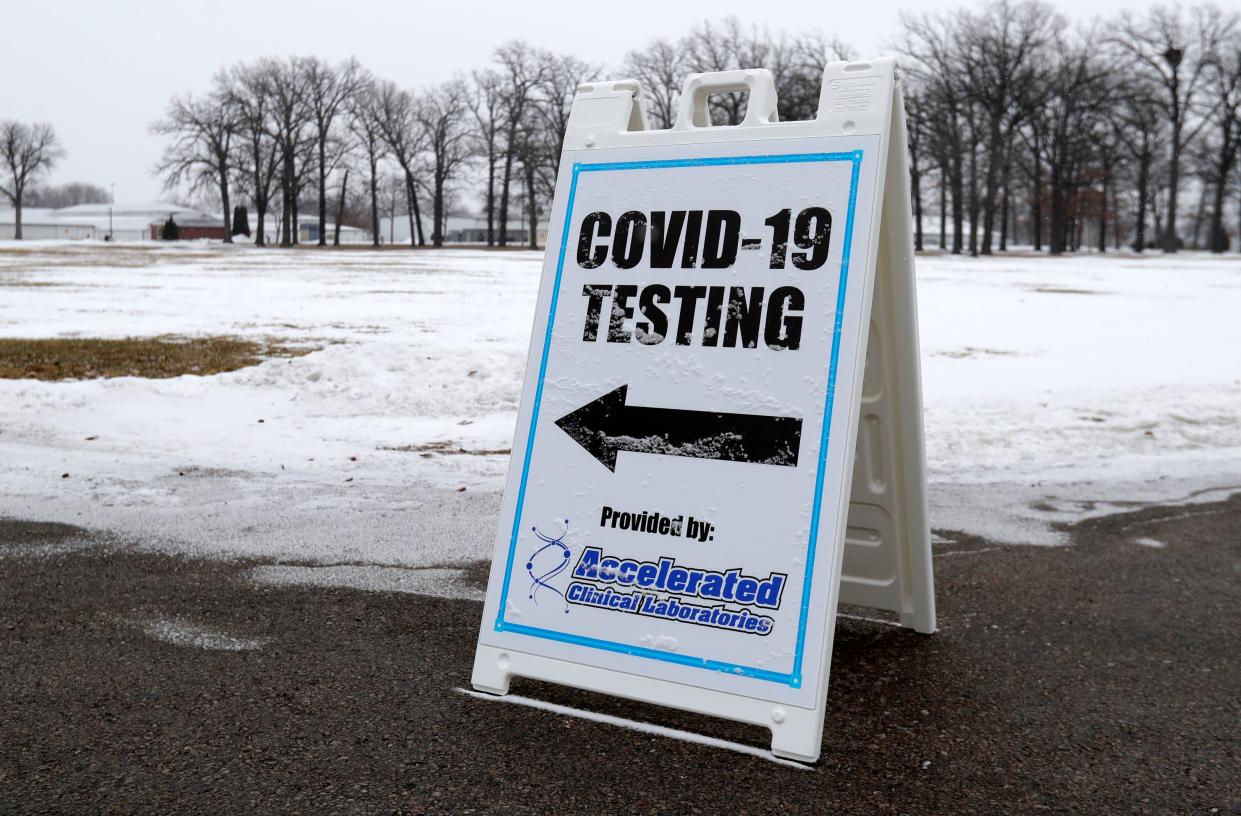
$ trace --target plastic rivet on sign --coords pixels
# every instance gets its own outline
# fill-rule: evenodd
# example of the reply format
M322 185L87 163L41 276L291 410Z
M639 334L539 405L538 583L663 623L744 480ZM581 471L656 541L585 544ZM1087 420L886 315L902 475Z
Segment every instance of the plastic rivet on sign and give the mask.
M505 653L498 655L497 664L500 669L507 669L510 664L510 657Z
M851 134L855 131L856 127L855 122L848 120L843 123L842 128L842 132L845 134Z
M786 713L784 709L780 707L776 707L772 711L771 717L773 722L778 724L783 723L786 717Z
M588 136L585 140L586 147L593 147L595 143L595 140L593 136Z

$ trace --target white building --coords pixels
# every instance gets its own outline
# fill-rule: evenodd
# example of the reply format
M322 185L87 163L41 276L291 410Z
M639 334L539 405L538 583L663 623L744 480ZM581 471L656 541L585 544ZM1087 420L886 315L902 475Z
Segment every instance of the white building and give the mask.
M113 241L149 241L153 239L152 226L160 226L171 216L180 224L193 225L206 230L222 228L222 220L207 213L167 202L151 202L134 204L86 204L57 209L23 207L23 236L24 240L105 240L110 236ZM11 208L0 209L0 240L15 239L16 211Z
M112 240L125 242L158 240L162 227L171 216L179 227L182 240L223 240L224 224L221 215L167 202L151 202L132 204L86 204L57 209L23 207L23 239L28 240L106 240L110 234ZM300 215L299 220L299 242L303 244L318 244L318 215ZM0 208L0 241L15 238L16 210ZM341 228L341 244L362 244L370 242L370 232L344 224ZM279 241L280 212L268 213L264 227L267 244L276 245ZM327 223L326 233L330 244L334 238L335 224ZM250 213L250 229L257 229L255 215Z
M55 210L44 208L33 208L25 207L23 211L23 236L30 240L78 240L95 238L94 229L91 225L57 221L53 215ZM9 240L15 238L16 226L16 211L12 208L0 208L0 240Z
M298 215L298 243L304 245L317 245L319 234L317 215ZM266 244L272 246L278 245L280 240L281 216L279 211L266 213L263 230ZM370 244L370 231L349 225L342 225L340 229L340 244ZM336 224L328 220L325 224L325 233L328 246L334 242ZM257 238L257 218L252 210L248 215L250 228L252 232L251 241ZM242 240L242 236L236 236L234 240Z
M446 220L444 242L450 244L487 244L487 221L485 216L464 215L449 215ZM400 214L393 217L380 219L381 240L387 244L410 244L410 219L408 214ZM522 218L510 218L506 230L507 244L513 247L522 247L528 244L528 223ZM541 247L546 245L549 223L544 219L539 222L536 233L537 244ZM431 218L424 215L422 225L426 240L430 243L432 236ZM497 220L494 226L495 234L498 241L500 226Z

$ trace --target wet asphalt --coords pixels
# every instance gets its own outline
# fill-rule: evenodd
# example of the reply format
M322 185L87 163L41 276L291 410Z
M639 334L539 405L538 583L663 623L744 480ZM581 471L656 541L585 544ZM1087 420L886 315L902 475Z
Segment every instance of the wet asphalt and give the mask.
M1241 814L1241 495L1221 503L1147 509L1077 525L1071 548L1006 547L949 533L935 560L941 631L929 637L846 617L838 623L822 762L805 772L732 752L461 695L453 690L468 685L481 604L401 594L259 586L246 578L251 563L199 560L143 552L109 536L60 525L0 520L0 813L124 813L887 814ZM538 683L515 681L514 693L760 746L768 744L765 731ZM210 637L196 642L157 637L161 620Z

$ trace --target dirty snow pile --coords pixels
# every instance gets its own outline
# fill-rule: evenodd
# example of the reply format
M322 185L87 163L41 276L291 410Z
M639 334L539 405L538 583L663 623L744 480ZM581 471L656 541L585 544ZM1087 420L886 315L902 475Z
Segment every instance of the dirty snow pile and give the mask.
M113 530L158 546L210 553L272 557L288 562L444 567L489 557L511 442L542 253L452 250L311 252L201 246L8 245L0 248L0 337L233 335L317 348L313 353L215 376L70 382L0 381L0 514ZM1049 524L1140 502L1216 496L1241 480L1241 258L1187 255L961 258L930 255L917 261L933 526L1020 543L1058 543L1064 538Z

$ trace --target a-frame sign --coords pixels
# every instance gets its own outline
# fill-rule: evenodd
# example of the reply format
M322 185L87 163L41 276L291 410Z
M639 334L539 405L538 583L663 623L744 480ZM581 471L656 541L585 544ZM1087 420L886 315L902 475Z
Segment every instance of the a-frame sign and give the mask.
M509 475L472 678L475 689L505 695L511 676L535 678L769 727L777 755L813 762L820 754L835 615L840 602L896 612L901 625L927 634L935 630L904 116L891 59L828 65L814 121L779 122L772 76L763 69L692 75L684 85L677 122L671 130L647 130L635 81L589 83L579 88L567 129ZM748 92L746 119L736 127L711 127L707 97L725 92Z

